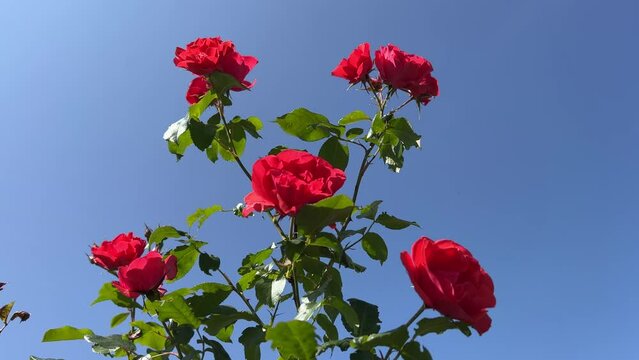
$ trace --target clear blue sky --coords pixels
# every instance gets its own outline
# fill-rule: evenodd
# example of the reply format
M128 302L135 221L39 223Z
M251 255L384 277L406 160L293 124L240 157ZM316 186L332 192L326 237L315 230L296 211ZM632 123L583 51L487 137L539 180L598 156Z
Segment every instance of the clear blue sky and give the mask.
M250 190L237 169L228 163L213 167L198 151L191 151L179 164L166 152L162 132L186 112L184 93L191 76L171 64L174 48L197 37L220 35L235 42L241 52L261 59L249 78L258 80L252 92L235 95L234 113L259 116L266 122L300 105L336 119L353 109L373 110L364 93L345 92L346 82L328 75L337 62L361 42L370 41L373 49L390 42L432 60L442 95L418 116L414 108L404 111L423 135L423 150L408 154L406 169L396 176L377 163L366 180L361 201L383 192L385 210L418 221L423 228L387 234L391 257L384 267L372 264L365 275L347 277L348 294L380 304L386 329L404 322L420 304L399 261L399 254L421 235L452 238L470 249L495 280L498 305L491 312L493 327L485 336L467 338L453 333L425 338L435 359L636 359L636 325L639 321L638 261L639 253L639 112L636 101L639 94L639 3L635 1L541 0L531 1L485 0L293 2L275 1L21 1L0 2L0 114L3 127L0 186L0 280L10 283L0 295L0 302L12 300L33 314L28 323L10 327L0 337L0 359L23 360L30 354L68 359L98 359L84 342L39 343L44 330L63 325L90 326L103 335L110 333L108 322L118 309L105 303L89 307L101 284L110 278L86 261L87 246L126 231L142 232L144 223L186 225L183 219L195 209L217 203L232 207ZM275 238L266 222L241 220L228 216L211 219L198 234L231 272L244 252L265 247ZM276 143L298 144L268 123L263 142L249 145L246 162L251 162Z

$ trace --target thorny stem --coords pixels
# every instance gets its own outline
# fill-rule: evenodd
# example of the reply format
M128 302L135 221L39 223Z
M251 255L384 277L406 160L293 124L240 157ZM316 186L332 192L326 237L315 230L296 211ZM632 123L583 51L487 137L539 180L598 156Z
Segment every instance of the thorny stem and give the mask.
M250 304L249 300L245 297L243 293L233 282L227 274L222 271L223 270L218 269L218 271L224 278L229 286L231 286L232 290L240 296L240 297L249 309L254 316L259 325L263 326L264 328L264 324L257 313L254 307Z
M426 309L426 305L422 303L422 305L418 310L404 325L407 329ZM393 350L394 349L390 348L386 354L383 359L390 359L390 356ZM394 359L398 359L405 344L398 350L398 351ZM415 336L413 336L412 340L414 340Z

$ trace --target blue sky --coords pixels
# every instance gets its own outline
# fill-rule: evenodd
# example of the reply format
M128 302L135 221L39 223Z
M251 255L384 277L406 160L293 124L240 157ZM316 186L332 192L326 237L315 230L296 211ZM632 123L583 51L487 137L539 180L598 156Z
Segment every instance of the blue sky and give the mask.
M346 90L345 81L330 76L331 69L358 44L368 40L373 48L390 43L432 60L442 95L419 114L413 107L403 111L423 136L423 150L408 154L406 168L397 176L377 163L365 180L362 203L382 193L386 211L418 221L423 228L385 234L391 255L383 267L371 263L365 275L347 277L348 294L379 304L386 329L408 320L420 303L399 261L399 254L421 235L454 239L469 248L495 280L498 306L492 310L493 328L483 336L467 338L454 333L424 338L435 359L633 359L639 298L637 275L639 204L639 112L636 98L639 93L639 49L635 43L639 27L639 3L632 1L549 0L527 1L406 1L394 3L375 1L319 2L231 1L150 2L76 1L54 2L26 1L0 3L0 105L3 130L0 185L0 280L10 283L0 295L0 302L13 301L33 314L29 322L8 328L0 337L0 359L27 359L29 354L72 359L98 359L84 342L39 343L44 330L62 325L89 326L106 335L111 317L119 311L109 304L89 306L101 284L110 278L86 262L88 246L127 231L143 232L143 225L172 224L186 228L184 218L196 208L218 203L232 207L250 190L233 164L212 165L195 150L178 163L166 151L161 133L187 110L183 96L191 75L172 66L173 49L197 37L220 35L235 42L241 52L261 59L249 78L258 80L252 92L236 94L233 113L258 116L267 123L264 141L250 144L245 158L250 163L274 144L302 145L281 133L268 121L301 105L335 119L355 109L374 111L365 94ZM276 236L265 221L220 217L210 220L198 234L222 260L225 269L235 269L243 253L267 246Z

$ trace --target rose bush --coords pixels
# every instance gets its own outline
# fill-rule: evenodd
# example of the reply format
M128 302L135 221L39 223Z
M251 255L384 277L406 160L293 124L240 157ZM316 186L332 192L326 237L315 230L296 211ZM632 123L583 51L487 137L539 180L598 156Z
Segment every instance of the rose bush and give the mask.
M256 161L253 166L252 185L253 191L244 198L246 204L242 215L247 216L254 211L260 212L273 208L281 215L295 215L304 205L313 203L331 196L342 187L346 179L344 172L331 166L326 160L303 151L293 150L285 150L275 155L270 155Z
M331 72L357 86L372 99L373 114L358 109L335 121L302 107L279 116L274 122L286 133L306 143L307 152L277 145L255 161L250 171L244 164L243 154L249 139L261 140L262 121L254 116L230 115L231 92L252 86L244 79L258 59L238 54L232 42L215 38L199 39L176 51L175 64L197 75L187 90L188 114L169 126L164 135L169 151L180 160L192 144L213 163L223 160L236 164L252 188L242 203L232 207L217 204L198 209L187 218L188 232L166 225L146 230L146 242L127 233L92 249L92 261L118 277L117 281L104 283L95 302L109 301L127 311L115 315L111 322L112 328L130 319L125 333L107 336L95 335L92 330L67 326L46 331L44 341L86 339L95 353L132 360L169 359L203 360L210 355L216 360L229 360L226 347L242 344L246 360L262 359L262 344L268 343L277 354L267 353L264 358L311 360L328 356L337 351L349 352L349 358L366 360L431 359L430 353L419 341L420 336L456 329L469 336L471 325L482 335L492 324L486 309L495 306L492 280L465 248L449 240L435 241L423 237L414 244L411 254L404 252L400 257L423 304L403 325L383 330L378 306L363 299L347 296L352 289L343 285L342 274L358 275L367 270L361 262L365 256L383 265L389 256L385 233L419 225L381 211L382 199L363 204L359 198L368 169L379 160L395 173L404 168L406 152L421 146L421 138L408 119L398 114L408 104L424 105L440 93L429 61L419 56L406 53L393 45L380 48L375 55L376 77L368 43L362 43ZM249 222L264 218L247 216L262 211L275 232L262 234L250 244L263 240L266 247L245 255L234 276L217 256L205 251L206 242L196 239L190 229L202 226L214 214L234 214ZM164 289L164 280L180 281L196 266L211 281ZM360 155L347 193L336 194L345 184L349 159ZM433 318L424 315L428 307L445 315ZM398 279L380 279L375 285L383 289L383 282ZM151 249L146 256L141 256L145 247ZM318 150L312 143L322 141Z
M146 245L145 241L133 235L132 232L120 234L110 241L105 241L99 246L94 244L91 248L92 255L89 259L97 265L107 270L116 270L121 266L128 265L134 260L141 256Z
M165 279L172 280L177 274L177 258L170 254L165 260L158 251L151 251L146 256L135 259L130 264L120 267L118 271L118 281L113 281L112 285L124 295L131 298L135 298L141 295L146 295L148 296L157 291L161 294L165 292L160 287Z
M407 271L416 291L423 300L426 306L432 308L449 317L463 321L471 325L481 334L485 333L491 327L491 319L488 315L486 309L495 306L494 286L491 278L467 249L451 240L442 240L434 241L426 237L421 237L412 246L411 253L402 252L400 256L403 264Z

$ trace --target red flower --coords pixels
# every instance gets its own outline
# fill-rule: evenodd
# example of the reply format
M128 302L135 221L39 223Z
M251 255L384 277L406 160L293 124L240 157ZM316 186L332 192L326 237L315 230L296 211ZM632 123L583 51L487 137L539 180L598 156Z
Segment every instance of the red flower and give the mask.
M437 80L431 76L433 68L430 62L424 58L417 55L406 53L390 43L387 47L381 47L375 53L375 63L379 72L381 80L385 83L395 88L407 91L416 99L421 102L428 103L431 97L439 95Z
M185 49L177 47L175 53L174 64L179 67L183 68L197 75L206 76L218 71L226 73L232 76L246 87L252 87L251 83L245 80L246 76L258 62L257 58L250 56L244 56L237 52L234 45L231 41L222 41L220 37L214 38L199 38L188 44ZM232 90L243 90L240 88Z
M198 102L202 96L204 96L210 88L208 81L205 76L199 76L201 77L194 78L191 82L187 91L186 97L188 104L194 104Z
M486 309L496 306L493 281L468 250L451 240L441 240L435 241L423 236L412 245L412 254L401 252L401 260L407 271L416 291L427 306L433 308L446 316L466 322L477 330L480 335L487 331L491 325L491 319L488 315Z
M112 285L124 295L131 298L135 298L142 294L148 294L160 290L160 286L165 279L173 279L177 274L177 260L175 256L171 255L164 259L160 253L154 250L149 252L146 256L136 259L126 266L121 267L118 272L118 277L119 281L112 282Z
M142 254L147 242L135 236L130 232L126 234L121 234L111 241L105 241L99 246L94 244L91 248L91 261L96 264L108 270L115 270L122 266L127 265Z
M245 197L246 206L243 211L243 215L247 216L254 211L261 212L274 207L280 215L294 215L306 204L313 203L331 196L342 187L346 179L344 172L331 166L327 161L304 151L292 150L285 150L276 155L270 155L256 161L253 166L252 183L253 191Z
M330 73L334 76L343 78L349 81L349 83L353 84L364 80L368 74L372 69L372 60L370 54L370 47L369 43L362 43L350 54L348 58L342 59L339 65Z

